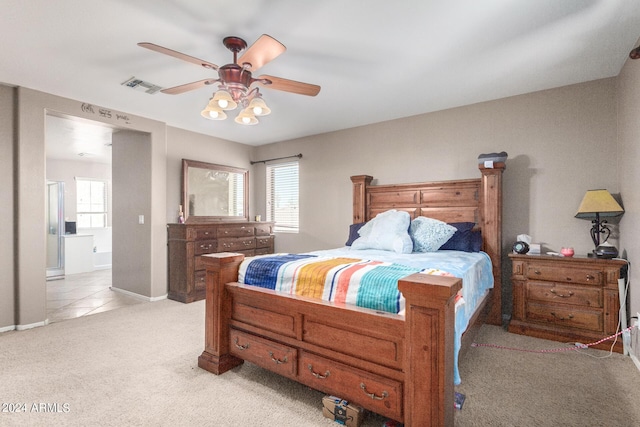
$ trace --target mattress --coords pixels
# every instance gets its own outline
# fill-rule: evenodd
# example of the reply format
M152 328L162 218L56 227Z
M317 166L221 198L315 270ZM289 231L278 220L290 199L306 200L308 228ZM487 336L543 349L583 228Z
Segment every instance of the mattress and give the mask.
M278 254L248 258L240 265L238 282L268 288L281 292L313 297L329 301L342 302L368 308L402 314L404 310L404 299L397 289L397 280L413 273L447 275L462 278L461 298L456 301L454 347L455 366L454 373L455 385L461 382L457 363L461 342L461 338L484 295L493 287L492 265L489 256L483 252L467 252L443 250L432 252L404 254L372 249L357 250L347 246L340 248L310 252L303 254ZM321 276L322 283L313 286L309 277Z

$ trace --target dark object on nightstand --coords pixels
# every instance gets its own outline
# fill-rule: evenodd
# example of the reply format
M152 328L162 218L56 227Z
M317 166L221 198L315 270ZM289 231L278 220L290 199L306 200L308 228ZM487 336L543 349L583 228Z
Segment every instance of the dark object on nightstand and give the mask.
M516 241L512 247L514 253L523 254L525 254L529 252L529 246L526 242L520 241Z
M601 258L609 259L616 258L618 255L618 251L616 247L612 245L606 244L602 244L597 247L594 251L595 256Z

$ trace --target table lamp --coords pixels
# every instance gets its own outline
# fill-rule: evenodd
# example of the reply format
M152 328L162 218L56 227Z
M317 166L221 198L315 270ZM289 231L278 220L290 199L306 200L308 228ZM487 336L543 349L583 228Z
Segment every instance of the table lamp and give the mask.
M616 217L623 214L624 210L607 190L601 189L597 190L588 190L583 199L575 216L577 218L592 220L593 225L590 231L591 237L595 246L594 251L588 255L604 258L615 258L618 254L618 250L610 244L606 243L611 233L611 231L607 224L607 220L602 218Z

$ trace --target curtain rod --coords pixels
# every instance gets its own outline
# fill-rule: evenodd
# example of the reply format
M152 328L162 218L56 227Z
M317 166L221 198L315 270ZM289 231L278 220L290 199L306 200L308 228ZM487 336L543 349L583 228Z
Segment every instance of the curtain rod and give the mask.
M294 158L294 157L298 158L302 158L303 156L301 153L300 154L289 156L282 157L269 159L257 161L250 161L250 164L253 165L259 163L265 163L271 161L285 159L290 158Z

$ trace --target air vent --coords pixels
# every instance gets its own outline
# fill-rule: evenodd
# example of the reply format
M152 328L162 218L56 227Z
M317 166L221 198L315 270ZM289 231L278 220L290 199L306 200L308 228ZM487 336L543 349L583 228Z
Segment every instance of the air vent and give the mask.
M123 85L136 90L150 94L153 94L163 88L161 87L134 77L131 78L121 84Z

